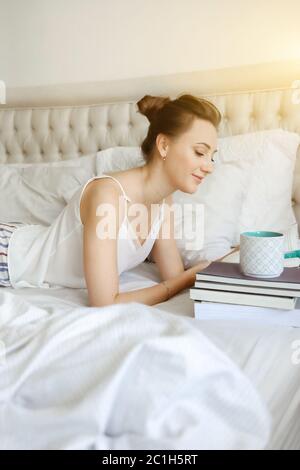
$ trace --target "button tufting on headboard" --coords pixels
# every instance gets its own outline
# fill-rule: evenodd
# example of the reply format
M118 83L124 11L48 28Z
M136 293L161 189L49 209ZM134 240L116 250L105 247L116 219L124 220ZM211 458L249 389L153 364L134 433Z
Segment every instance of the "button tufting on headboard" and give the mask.
M34 161L41 162L67 159L72 158L78 158L82 155L94 153L105 148L120 145L137 146L141 144L147 132L149 123L146 117L137 112L136 102L120 102L120 103L80 106L65 106L44 108L0 108L0 163L30 162ZM223 117L219 129L219 137L237 134L281 127L290 131L300 133L300 104L295 104L292 99L293 89L289 88L280 90L270 90L212 95L199 95L212 101L219 109ZM293 195L295 202L294 209L300 223L300 151L299 149L295 173Z

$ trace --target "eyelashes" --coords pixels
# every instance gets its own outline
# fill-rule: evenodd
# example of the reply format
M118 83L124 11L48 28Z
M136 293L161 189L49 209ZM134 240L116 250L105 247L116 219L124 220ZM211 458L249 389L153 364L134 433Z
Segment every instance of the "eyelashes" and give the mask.
M195 152L198 156L203 157L205 156L205 154L197 152ZM211 158L211 162L215 163L213 162L215 162L214 158Z

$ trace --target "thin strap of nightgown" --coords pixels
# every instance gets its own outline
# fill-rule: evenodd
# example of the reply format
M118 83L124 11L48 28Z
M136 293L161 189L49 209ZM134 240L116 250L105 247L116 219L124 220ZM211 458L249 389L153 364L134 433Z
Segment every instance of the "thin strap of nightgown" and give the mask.
M126 200L131 202L131 200L126 194L123 187L119 181L119 180L114 177L110 175L106 175L104 174L101 176L105 177L109 177L116 181L119 185Z
M128 202L131 202L131 200L126 194L123 187L119 181L119 180L114 177L110 175L106 175L104 174L101 176L105 177L109 177L113 179L113 180L117 182L122 191L123 195L125 199L125 216L123 220L122 225L128 218Z

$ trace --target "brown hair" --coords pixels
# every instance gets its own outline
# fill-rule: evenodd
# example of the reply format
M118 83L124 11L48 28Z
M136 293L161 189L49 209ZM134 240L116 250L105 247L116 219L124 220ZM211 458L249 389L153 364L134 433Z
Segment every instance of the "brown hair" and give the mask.
M192 124L195 118L203 119L212 123L217 129L221 119L221 114L217 107L210 102L202 98L198 98L189 94L184 94L173 100L168 97L154 97L146 94L142 99L137 102L139 112L147 117L150 123L147 135L141 145L142 152L144 157L147 162L152 159L157 135L161 133L171 137L177 137L188 130Z

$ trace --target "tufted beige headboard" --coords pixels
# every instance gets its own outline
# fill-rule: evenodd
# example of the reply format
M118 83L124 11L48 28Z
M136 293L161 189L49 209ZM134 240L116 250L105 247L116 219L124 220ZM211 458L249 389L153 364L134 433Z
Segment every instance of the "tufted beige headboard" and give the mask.
M38 108L10 108L0 109L0 163L38 162L53 161L75 158L114 146L135 146L140 145L147 131L148 121L145 117L138 113L135 102L118 102L95 105ZM245 133L257 130L269 129L281 127L290 131L300 133L300 91L290 88L278 89L212 95L202 95L200 91L198 95L207 98L217 105L223 115L219 136L224 136ZM300 155L298 155L295 172L293 193L294 209L300 227Z

